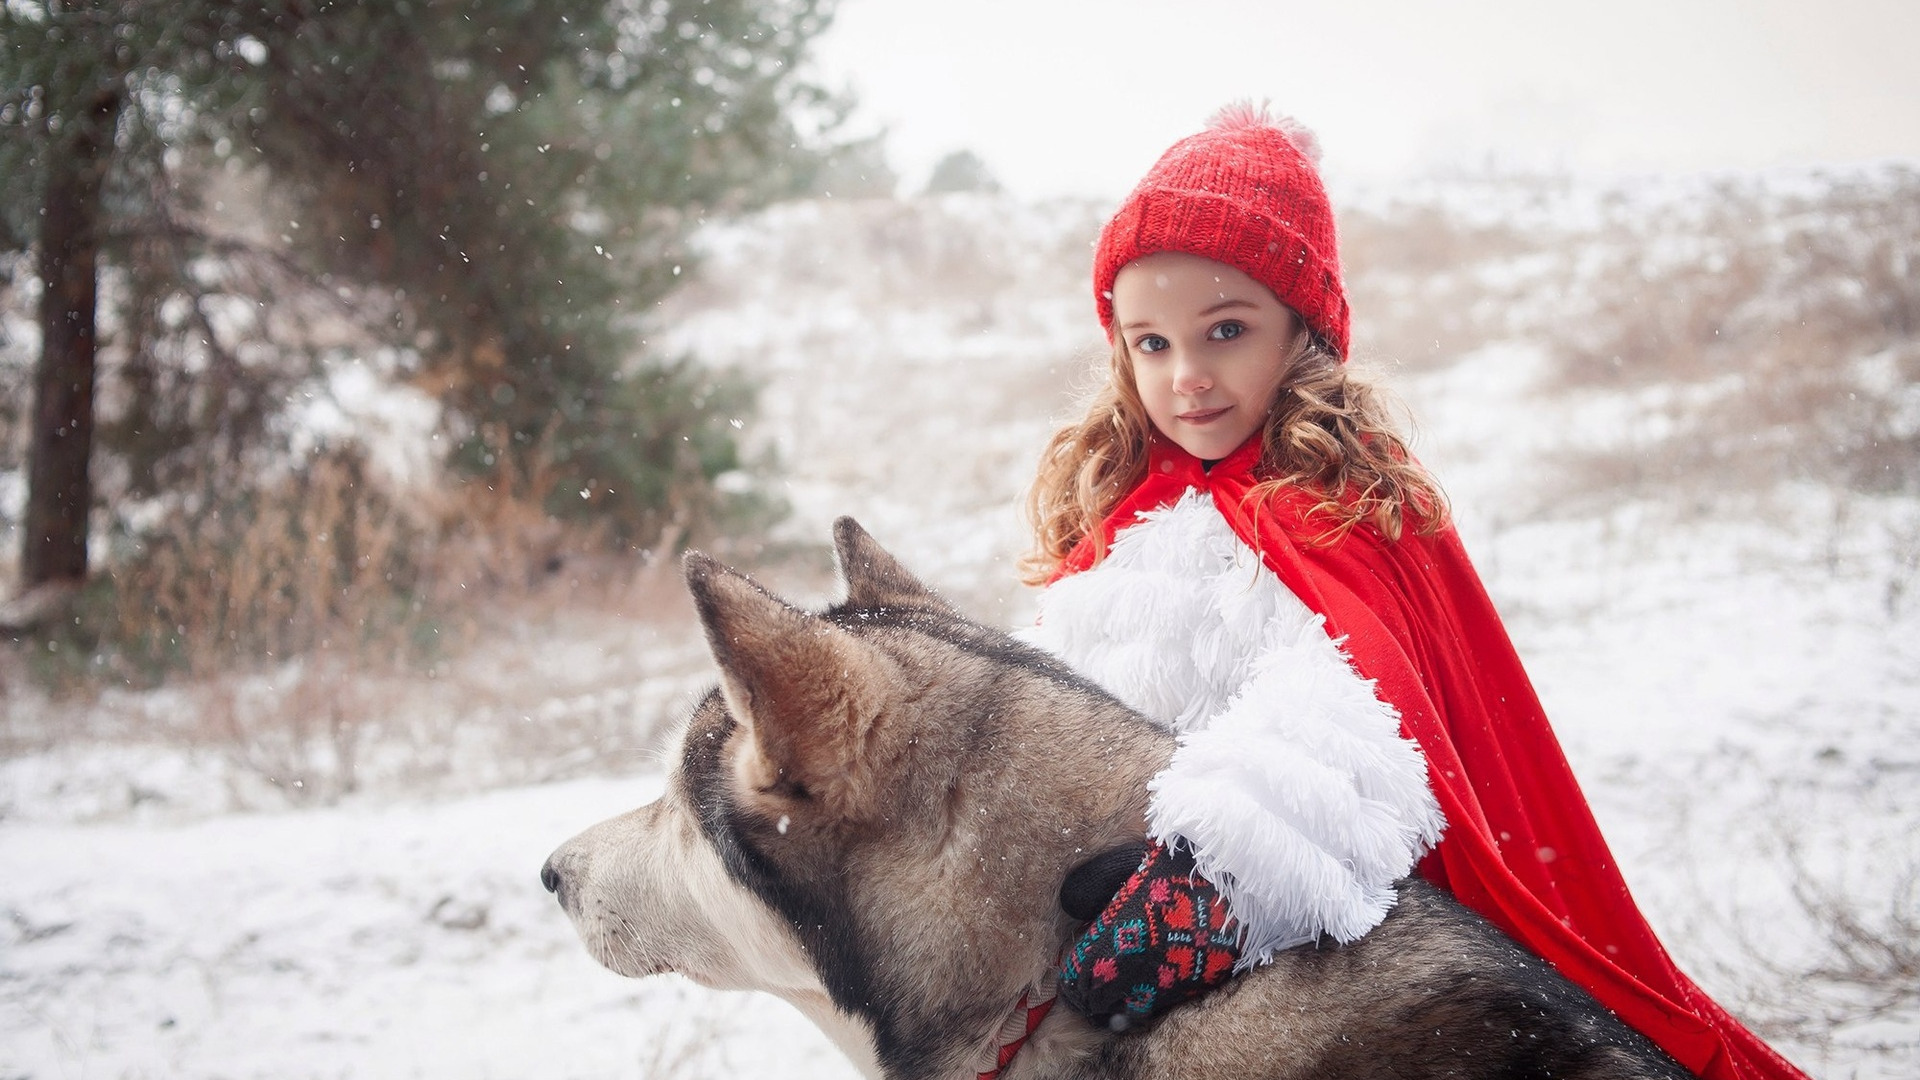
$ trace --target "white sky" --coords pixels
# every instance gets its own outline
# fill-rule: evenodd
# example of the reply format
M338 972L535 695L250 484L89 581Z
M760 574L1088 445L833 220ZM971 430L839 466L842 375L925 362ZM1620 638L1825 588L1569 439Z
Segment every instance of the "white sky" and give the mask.
M1330 177L1387 177L1425 168L1486 162L1593 170L1676 171L1920 156L1920 0L1617 0L1573 3L1562 0L1189 0L1180 4L1131 0L842 0L835 25L819 42L819 62L830 84L856 92L863 124L888 128L890 154L907 190L918 189L935 159L954 149L972 149L1018 194L1122 196L1170 142L1198 128L1217 107L1236 98L1267 99L1317 130Z

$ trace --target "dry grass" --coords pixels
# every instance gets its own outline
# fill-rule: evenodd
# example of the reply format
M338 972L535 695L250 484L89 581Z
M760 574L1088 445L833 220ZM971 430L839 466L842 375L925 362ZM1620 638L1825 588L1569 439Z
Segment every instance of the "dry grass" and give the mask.
M330 803L360 788L359 760L373 706L366 682L335 657L318 656L283 666L271 679L222 676L201 680L193 688L195 722L182 733L190 742L226 756L243 774L267 784L292 803ZM234 803L245 805L254 800L229 784Z
M1342 214L1339 223L1343 264L1355 321L1354 340L1359 355L1414 370L1444 366L1507 334L1509 307L1525 283L1522 278L1495 279L1485 271L1552 248L1556 236L1524 233L1508 226L1473 224L1431 205L1406 204L1375 212L1357 210Z
M1846 1060L1865 1049L1912 1053L1913 1023L1920 1018L1920 865L1909 863L1893 876L1889 888L1857 893L1810 869L1801 847L1790 838L1783 845L1792 896L1804 925L1816 936L1817 960L1807 965L1781 964L1769 951L1748 941L1740 964L1752 969L1743 979L1757 1031L1769 1038L1807 1048L1827 1060Z
M230 764L229 789L234 804L329 802L369 785L418 791L541 780L644 765L691 678L698 649L633 645L651 635L694 647L700 642L673 558L611 551L600 532L554 521L524 491L475 481L434 496L403 498L385 487L352 451L334 451L249 488L203 485L204 499L169 510L119 545L119 556L83 598L72 623L9 653L0 686L25 677L55 697L29 713L51 718L38 724L11 717L0 738L16 752L74 737L161 739L213 754ZM117 686L158 687L186 703L153 717L101 696Z
M1886 901L1885 910L1871 909L1861 900L1818 880L1797 862L1794 895L1813 922L1824 931L1830 959L1806 974L1814 980L1859 990L1867 1000L1864 1008L1856 1006L1848 1010L1851 1016L1881 1017L1901 1012L1920 1012L1920 867L1908 867Z
M209 495L195 505L176 507L134 541L133 556L108 572L114 585L114 640L132 662L182 669L191 676L207 676L253 662L313 655L338 657L359 665L378 659L405 662L417 649L412 639L424 610L420 590L427 525L369 481L362 461L350 452L316 456L285 477L248 491Z
M647 1046L640 1062L639 1076L646 1080L702 1080L738 1074L726 1061L725 1051L731 1028L709 1009L693 1012L685 1025L658 1027L658 1038Z
M1920 272L1920 172L1893 172L1877 185L1836 181L1824 191L1786 197L1728 184L1711 203L1668 207L1614 222L1588 241L1578 260L1586 283L1569 282L1569 294L1587 297L1585 310L1570 310L1546 330L1556 362L1554 391L1627 393L1657 389L1665 434L1651 441L1622 441L1565 455L1565 474L1575 489L1656 495L1669 490L1691 500L1766 488L1782 480L1813 481L1871 493L1920 493Z

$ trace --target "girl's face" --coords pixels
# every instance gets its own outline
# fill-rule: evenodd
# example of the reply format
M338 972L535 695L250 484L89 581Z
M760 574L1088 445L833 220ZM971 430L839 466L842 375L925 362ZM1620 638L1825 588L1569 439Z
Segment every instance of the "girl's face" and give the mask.
M1139 395L1156 430L1196 457L1211 461L1226 457L1264 424L1279 389L1288 356L1298 335L1298 319L1263 284L1224 264L1185 253L1163 252L1141 257L1120 270L1113 285L1114 328L1123 339Z

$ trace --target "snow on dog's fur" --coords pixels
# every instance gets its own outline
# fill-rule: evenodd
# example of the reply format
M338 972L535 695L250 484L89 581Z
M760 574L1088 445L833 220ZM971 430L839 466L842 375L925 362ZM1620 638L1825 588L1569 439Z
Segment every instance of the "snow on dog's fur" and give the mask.
M804 1010L871 1076L971 1079L973 1065L1025 988L1049 969L1082 923L1059 902L1144 842L1148 781L1172 757L1171 737L1047 655L962 617L908 574L848 518L835 525L848 599L819 615L796 609L701 555L688 556L686 572L722 681L690 717L669 789L658 802L585 831L555 852L542 873L598 961L631 977L673 970L710 986L772 991ZM1007 1072L1008 1078L1455 1076L1674 1077L1681 1071L1584 994L1441 893L1409 880L1387 921L1356 943L1295 948L1144 1030L1114 1034L1056 1008Z

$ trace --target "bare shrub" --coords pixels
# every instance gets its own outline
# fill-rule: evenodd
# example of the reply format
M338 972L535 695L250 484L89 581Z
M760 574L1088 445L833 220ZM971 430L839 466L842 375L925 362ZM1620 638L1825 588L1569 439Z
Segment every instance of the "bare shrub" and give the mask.
M604 528L554 520L539 505L546 492L524 472L439 490L392 491L354 449L335 448L249 485L203 480L199 498L130 519L140 530L117 538L107 568L77 600L75 621L28 648L9 650L0 679L28 679L66 699L58 736L159 739L206 751L223 764L234 803L327 803L374 784L422 790L541 780L628 767L650 760L660 724L689 690L688 634L674 631L692 622L671 549L615 551ZM180 705L159 715L121 708L98 697L113 685L152 687L165 682ZM41 725L6 733L16 739L55 737Z
M336 656L316 655L283 666L270 675L222 675L195 684L193 697L196 725L187 732L189 739L217 750L242 769L242 774L263 781L289 802L327 804L358 789L360 753L373 707L365 682ZM243 806L254 802L253 794L229 782L233 799Z
M1796 853L1791 853L1795 874L1793 890L1797 902L1822 931L1829 951L1828 960L1808 973L1813 979L1862 990L1868 1000L1863 1013L1857 1006L1849 1015L1884 1016L1905 1009L1920 1009L1920 867L1908 867L1887 899L1885 910L1869 910L1863 901L1821 881L1809 872Z
M1856 1042L1865 1031L1863 1026L1881 1022L1887 1031L1912 1031L1911 1023L1920 1016L1920 863L1902 867L1885 891L1861 896L1809 867L1800 845L1789 836L1784 845L1792 897L1806 923L1817 936L1820 958L1805 968L1780 964L1769 951L1748 943L1746 961L1765 976L1752 982L1755 1005L1765 1016L1756 1026L1763 1034L1817 1049L1822 1056L1851 1053L1842 1044ZM1916 1044L1909 1034L1903 1051L1911 1054ZM1883 1053L1900 1049L1897 1044L1877 1046Z
M525 471L502 469L484 480L473 479L428 497L439 529L431 555L431 580L448 600L476 599L482 595L516 594L534 589L564 565L569 555L608 548L607 529L587 524L568 524L551 517L542 509L558 482L558 473L539 467L540 455L534 455L535 464Z
M363 461L353 450L319 454L282 477L248 490L210 491L193 505L176 507L134 541L134 555L111 572L116 600L116 638L129 657L156 669L181 668L194 675L208 675L256 662L311 654L340 656L361 663L404 659L415 653L423 608L414 597L424 525L369 480Z
M1877 180L1833 180L1824 188L1788 195L1724 183L1709 202L1666 207L1616 221L1586 242L1587 300L1547 331L1556 360L1554 390L1662 391L1647 398L1665 412L1662 436L1646 441L1625 440L1566 453L1561 463L1574 488L1679 492L1690 499L1763 488L1782 480L1804 480L1878 493L1920 493L1920 273L1920 172L1895 169Z
M1417 369L1445 366L1506 333L1511 306L1528 283L1528 276L1511 272L1521 257L1551 251L1556 237L1543 233L1529 235L1505 225L1475 223L1432 204L1406 203L1381 211L1353 210L1340 217L1342 259L1355 323L1355 342L1363 353Z
M648 1044L640 1062L640 1076L648 1080L700 1080L737 1074L728 1065L725 1054L727 1037L733 1032L712 1010L713 1002L705 1002L706 1008L696 1010L684 1023L658 1026L656 1039ZM697 1005L682 999L682 1009Z
M1882 607L1887 618L1891 620L1899 617L1914 585L1920 581L1920 514L1909 520L1892 525L1887 532L1888 546L1894 557L1882 593Z
M117 677L130 681L185 676L194 707L182 737L215 747L299 801L327 800L353 790L366 703L359 701L356 674L400 668L432 654L434 633L420 562L430 524L379 488L353 449L320 453L285 474L247 489L208 483L201 498L172 508L126 544L131 550L108 571L110 610L93 651Z

